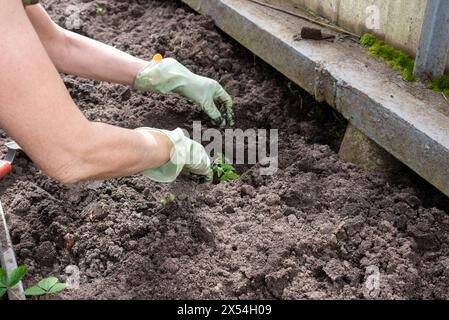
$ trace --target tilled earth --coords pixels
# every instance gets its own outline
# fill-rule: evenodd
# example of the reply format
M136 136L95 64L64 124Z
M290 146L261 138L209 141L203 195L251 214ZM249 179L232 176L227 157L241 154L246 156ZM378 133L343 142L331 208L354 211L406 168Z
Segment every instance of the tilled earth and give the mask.
M320 105L265 64L216 29L210 19L198 15L177 1L109 1L49 0L43 2L56 22L64 26L77 27L72 13L79 8L81 25L75 31L147 59L157 52L176 58L197 73L219 80L234 97L238 128L279 129L279 171L273 176L260 176L259 166L239 166L243 178L230 184L206 185L184 178L171 185L158 184L139 176L67 187L60 185L44 175L23 155L18 158L13 174L2 181L0 189L19 263L30 267L26 285L51 274L65 281L75 265L80 271L80 289L67 291L56 298L69 299L222 299L283 299L386 298L390 299L431 298L449 299L449 217L446 213L448 202L442 195L406 169L394 175L365 172L340 161L336 152L342 133L342 123L327 106ZM140 94L122 86L95 82L64 76L67 87L80 108L89 119L130 128L145 126L172 129L179 127L191 129L193 120L208 122L193 105L184 99L173 95ZM177 201L165 206L161 201L174 194ZM106 13L96 13L97 7L106 8ZM6 142L6 135L2 133L0 143Z

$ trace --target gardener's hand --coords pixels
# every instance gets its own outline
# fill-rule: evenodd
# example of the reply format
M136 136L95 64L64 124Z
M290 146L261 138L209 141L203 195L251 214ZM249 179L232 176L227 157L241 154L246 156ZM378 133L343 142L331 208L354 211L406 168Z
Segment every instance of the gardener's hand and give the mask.
M227 125L234 126L234 116L232 108L232 99L229 95L218 82L212 79L200 76L193 73L173 58L167 58L159 61L154 60L137 74L134 84L135 88L143 92L150 91L158 92L163 94L171 92L180 94L198 104L201 108L212 120L216 124L222 127Z
M207 182L212 182L213 174L211 167L211 161L204 147L200 144L186 137L181 129L177 129L173 131L162 130L150 128L139 128L138 131L145 135L154 132L158 132L166 135L173 144L173 148L169 162L157 169L149 169L143 172L144 175L157 182L170 183L176 180L180 173L183 172L189 174L204 176Z

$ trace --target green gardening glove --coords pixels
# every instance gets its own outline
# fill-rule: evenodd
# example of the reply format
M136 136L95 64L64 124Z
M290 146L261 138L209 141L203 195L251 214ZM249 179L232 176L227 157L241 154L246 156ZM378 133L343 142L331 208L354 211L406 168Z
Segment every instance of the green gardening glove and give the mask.
M211 182L213 177L213 172L211 168L211 161L204 147L195 141L186 137L181 129L177 129L173 131L162 130L150 128L135 129L145 135L155 131L165 134L174 146L171 154L171 158L164 166L154 169L149 169L143 172L144 175L157 182L168 183L175 181L178 176L182 173L204 176L207 182Z
M212 79L200 76L193 73L184 66L174 59L170 58L162 59L161 55L157 55L159 58L152 61L138 73L135 79L134 87L143 92L151 91L164 94L172 92L180 94L198 104L201 108L212 120L216 124L222 127L234 125L234 116L232 108L232 99L229 95L218 82Z

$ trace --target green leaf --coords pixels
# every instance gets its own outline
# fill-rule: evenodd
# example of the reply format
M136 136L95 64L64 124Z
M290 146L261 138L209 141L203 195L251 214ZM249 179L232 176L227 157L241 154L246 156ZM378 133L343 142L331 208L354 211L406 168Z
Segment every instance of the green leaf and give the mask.
M98 14L102 14L106 13L106 9L101 7L97 7L96 9L96 13Z
M222 166L223 170L228 171L233 171L234 169L234 167L230 164L223 164Z
M0 268L0 287L2 287L6 288L7 286L7 275L6 270L5 270L2 268Z
M40 283L36 284L41 288L47 292L56 284L60 281L55 277L48 277L50 278L46 278L38 282Z
M2 297L6 294L7 290L6 288L0 288L0 299Z
M43 289L38 286L34 286L34 287L29 288L25 290L25 295L28 296L41 296L47 294L47 292Z
M27 272L28 268L25 266L19 266L11 272L11 273L8 280L8 286L9 288L13 287L19 283L25 275Z
M58 293L67 288L67 284L65 283L57 283L47 292L50 294L54 294Z

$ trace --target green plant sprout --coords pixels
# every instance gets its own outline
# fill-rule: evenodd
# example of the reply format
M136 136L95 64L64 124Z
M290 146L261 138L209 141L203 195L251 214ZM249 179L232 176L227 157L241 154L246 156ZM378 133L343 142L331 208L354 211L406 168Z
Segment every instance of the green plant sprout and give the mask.
M171 205L175 203L176 201L176 196L170 193L170 194L167 195L160 201L163 207L166 207Z
M96 9L96 13L98 14L102 14L106 13L107 10L106 9L101 7L97 7Z
M413 75L413 71L415 62L413 58L405 53L386 44L382 41L378 39L372 34L366 34L360 38L360 42L363 46L367 47L369 53L376 56L385 61L394 69L400 71L404 80L407 81L412 82L418 79Z
M27 267L23 266L20 266L15 269L11 272L10 276L8 276L6 270L2 268L0 268L0 298L4 296L7 292L10 289L17 285L22 279L25 275L27 271Z
M236 180L240 178L240 175L236 173L234 166L230 163L229 162L223 154L219 154L218 158L215 161L212 167L214 174L219 180L222 183L230 182Z
M34 286L25 290L25 295L28 296L43 296L58 293L67 288L67 284L59 282L59 280L55 277L50 277L40 281Z
M38 284L32 287L25 290L25 296L44 296L58 293L67 288L67 283L60 283L58 279L54 277L49 277L38 282ZM0 267L0 298L2 298L8 291L10 289L17 285L23 278L26 274L29 269L25 266L19 266L11 272L11 273L8 277L6 270Z

